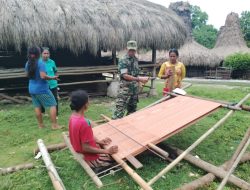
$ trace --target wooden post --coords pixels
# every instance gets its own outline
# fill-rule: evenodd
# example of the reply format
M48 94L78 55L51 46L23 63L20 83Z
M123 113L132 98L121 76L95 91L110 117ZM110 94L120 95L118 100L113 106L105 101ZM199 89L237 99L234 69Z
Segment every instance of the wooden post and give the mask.
M157 68L156 61L156 49L157 48L153 47L152 52L152 64L154 65L153 68L152 73L152 77L155 79L151 79L151 86L150 90L149 95L153 96L157 96L158 95L157 92L155 83L156 71L156 66Z
M40 151L42 155L42 157L48 171L48 173L50 177L55 190L66 190L66 189L63 183L56 170L52 161L51 160L50 156L42 139L38 139L37 143Z
M242 148L242 149L239 154L235 161L233 163L231 167L229 166L230 168L226 175L217 189L218 190L222 190L227 182L230 176L233 172L237 166L246 150L248 147L250 143L250 134L248 131L248 134L246 136L247 142L243 141L246 139L242 139L244 140L242 141L244 145Z
M209 173L189 183L182 186L182 187L175 189L178 190L194 190L206 185L206 186L208 185L215 180L216 176L212 173ZM243 163L250 160L250 153L245 153L243 157L242 157L240 162ZM225 163L219 167L223 169L223 167L227 164Z
M84 169L86 172L91 178L97 186L99 188L100 188L104 185L103 184L101 181L91 168L84 160L83 157L83 155L76 152L74 150L72 146L68 137L68 134L65 132L62 133L62 134L65 142L67 146L76 160L77 160Z
M225 122L234 112L233 110L230 110L227 114L212 127L198 139L189 147L180 155L171 163L158 174L147 183L150 185L151 185L154 183L165 174L169 171L177 164L190 152L196 147L205 139L213 132ZM236 106L237 107L239 107L245 100L249 99L250 95L249 93L248 95L243 98Z
M21 170L34 168L35 167L33 163L28 163L26 164L22 164L14 166L13 166L6 168L0 168L0 175L3 175L15 172Z
M64 143L58 143L60 144L55 144L49 145L47 146L47 150L48 152L52 152L56 150L60 150L66 147L66 144ZM34 149L33 153L34 151L34 155L35 155L39 152L39 148L35 148L37 149Z
M196 157L191 155L192 154L187 154L184 159L191 163L192 164L208 172L212 173L216 176L220 178L224 178L226 176L227 172L223 169L219 167L217 167ZM244 190L250 189L250 184L243 180L233 175L232 174L229 178L229 182L241 188L242 189L246 189ZM183 151L179 149L175 148L176 151L178 155L182 155L181 154L186 151Z
M169 155L168 152L167 152L164 150L151 143L146 144L148 145L150 149L152 149L163 156L164 158L168 158Z
M116 54L116 48L113 48L112 51L112 59L113 65L117 65ZM113 79L117 79L116 73L114 71L113 74Z

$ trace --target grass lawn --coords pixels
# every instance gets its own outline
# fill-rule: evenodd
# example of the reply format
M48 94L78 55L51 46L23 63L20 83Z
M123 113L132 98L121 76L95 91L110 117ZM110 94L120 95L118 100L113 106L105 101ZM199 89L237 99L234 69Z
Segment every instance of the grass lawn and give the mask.
M60 101L60 107L59 124L66 127L63 129L54 131L50 129L49 117L44 117L46 129L38 129L36 120L33 112L33 108L31 104L6 106L0 104L0 148L1 152L0 157L0 168L11 166L28 162L32 162L36 165L35 169L21 171L4 176L0 176L0 190L24 190L35 189L52 190L53 188L45 167L41 159L37 161L34 160L33 150L36 146L37 139L42 138L47 145L50 144L62 142L61 132L67 129L67 122L71 112L69 108L69 102L65 101ZM216 165L220 165L230 158L240 141L249 126L250 120L250 112L240 111L235 113L225 124L218 129L197 147L192 153L209 162ZM68 149L63 150L51 153L52 159L57 168L57 170L67 189L74 190L88 189L92 190L97 189L81 167L72 157ZM237 102L250 92L250 87L245 86L205 85L195 84L186 91L193 95L231 102ZM176 135L168 139L163 143L174 145L180 148L185 149L227 113L228 109L220 109L207 117ZM172 190L187 182L189 182L207 173L183 161L162 178L153 185L153 189L166 190ZM151 154L147 153L143 153L137 157L145 167L136 171L146 180L149 180L166 166L166 162ZM127 174L126 172L120 171L113 176L109 176L102 179L105 185L104 189L111 190L140 189ZM100 120L100 114L111 116L114 105L114 99L104 97L91 99L91 106L87 113L87 117L93 120ZM250 183L250 162L239 165L234 174ZM159 93L159 97L141 98L138 106L141 108L155 101L161 97L161 90L163 85L160 81L157 85L157 89ZM201 189L215 189L219 183L216 181L209 186ZM232 190L237 188L233 186L227 185L225 189ZM246 103L250 106L250 100ZM190 175L191 173L196 175Z

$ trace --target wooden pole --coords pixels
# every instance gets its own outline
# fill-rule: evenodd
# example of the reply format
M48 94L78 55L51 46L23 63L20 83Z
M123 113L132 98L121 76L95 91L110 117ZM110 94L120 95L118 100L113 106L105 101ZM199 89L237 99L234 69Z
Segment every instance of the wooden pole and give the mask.
M3 175L15 172L21 170L34 168L35 167L33 163L28 163L26 164L22 164L14 166L13 166L6 168L0 168L0 175Z
M48 171L48 173L50 177L55 190L66 190L66 189L63 183L56 170L48 152L46 148L45 144L44 144L42 139L38 139L37 143L40 151L42 155L42 157Z
M154 102L151 104L137 111L140 111L153 106L165 101L171 98L171 96L167 95L168 96L164 96L164 97L160 99L155 102ZM188 88L193 85L190 83L188 84L181 89L185 89Z
M47 150L48 152L52 152L58 150L60 150L66 147L67 147L65 143L58 143L60 144L55 144L49 145L47 146ZM33 150L35 156L39 151L40 151L38 147L35 149Z
M147 190L154 190L141 178L142 177L138 175L132 168L128 166L126 162L124 161L119 157L115 154L111 155L116 162L121 165L121 166L134 180L142 189Z
M219 167L217 167L196 157L191 155L192 154L187 154L184 159L191 163L192 164L208 172L212 173L216 176L220 178L224 178L226 176L227 172L223 169ZM241 188L242 189L249 190L250 188L250 184L243 180L233 175L232 174L229 178L229 182ZM181 154L186 151L183 151L179 149L175 148L176 151L178 155L182 155Z
M234 161L232 166L229 170L226 175L217 189L218 190L222 190L226 184L230 176L236 168L242 157L248 147L250 143L250 135L248 132L247 139L248 139L247 142L246 141L243 147L235 161Z
M149 95L153 96L157 96L156 86L155 85L156 69L157 65L156 64L156 49L154 46L152 49L152 64L154 65L152 71L152 76L153 78L151 80L151 85Z
M208 185L215 180L216 176L214 174L210 173L207 174L189 183L182 186L182 187L175 189L178 190L194 190L202 187L203 186ZM250 153L245 153L243 157L242 157L240 162L243 163L250 160ZM223 167L227 164L225 163L219 167L223 169Z
M15 98L8 96L4 94L0 93L0 97L10 100L16 103L22 104L23 102L23 101L15 99Z
M205 139L213 132L225 122L234 112L233 110L230 110L227 114L212 127L198 139L189 147L180 155L171 163L158 174L147 183L150 185L151 185L154 183L165 174L169 171L177 164L190 152L196 147ZM250 94L248 94L235 106L238 107L246 100L249 99L250 95Z
M147 146L151 149L152 149L163 156L164 158L168 158L169 154L169 153L162 149L151 143L148 143Z
M68 134L65 132L62 133L62 134L65 142L67 146L76 160L77 160L94 182L98 188L100 188L104 185L103 184L101 181L91 168L84 160L83 157L83 155L76 152L74 150L72 146L68 137Z

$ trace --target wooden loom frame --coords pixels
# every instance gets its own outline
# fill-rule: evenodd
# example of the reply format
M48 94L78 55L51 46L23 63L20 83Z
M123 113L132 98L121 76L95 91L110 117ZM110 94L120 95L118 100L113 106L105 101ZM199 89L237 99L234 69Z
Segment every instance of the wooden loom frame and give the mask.
M243 98L234 108L232 107L226 107L230 109L231 109L228 114L227 114L211 128L216 128L210 132L206 137L207 132L203 135L185 151L180 154L170 165L172 165L170 169L169 170L182 160L185 156L189 155L189 152L195 148L199 144L211 133L217 128L223 124L237 109L241 105L248 99L250 98L250 94L249 94ZM130 167L128 166L126 162L115 155L112 155L113 158L133 179L142 189L150 190L152 189L151 185L155 182L163 175L161 172L152 179L147 183ZM103 185L100 179L99 178L83 159L83 155L75 152L74 151L69 141L68 137L66 133L62 133L66 144L69 148L74 157L82 166L97 186L100 189ZM213 112L218 109L219 108L217 108L191 122L187 124L183 127L179 129L168 135L167 136L147 145L148 149L152 149L156 152L158 153L168 160L167 156L169 156L167 152L154 145L160 142L181 131L186 128L195 123L199 120L205 117ZM138 160L131 155L132 159L132 161L128 159L126 158L129 162L137 168L135 163L137 162L141 163ZM111 120L111 119L103 115L101 116L108 121ZM137 155L146 150L146 147L145 149L133 155ZM164 174L166 173L163 168ZM165 98L163 99L167 99L169 98ZM167 165L167 167L165 169L169 167ZM133 162L134 159L135 162Z

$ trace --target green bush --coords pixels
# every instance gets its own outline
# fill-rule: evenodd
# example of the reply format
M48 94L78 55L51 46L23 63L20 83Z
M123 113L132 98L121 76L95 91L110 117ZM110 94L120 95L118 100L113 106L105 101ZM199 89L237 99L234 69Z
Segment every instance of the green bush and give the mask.
M234 70L246 70L250 69L250 53L237 53L227 56L225 60L224 61L224 65L228 67L230 67Z

